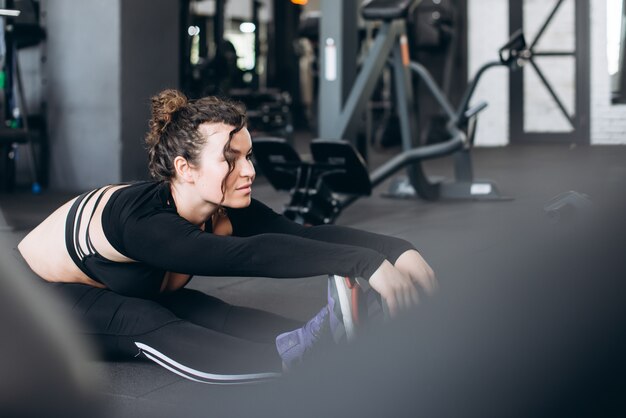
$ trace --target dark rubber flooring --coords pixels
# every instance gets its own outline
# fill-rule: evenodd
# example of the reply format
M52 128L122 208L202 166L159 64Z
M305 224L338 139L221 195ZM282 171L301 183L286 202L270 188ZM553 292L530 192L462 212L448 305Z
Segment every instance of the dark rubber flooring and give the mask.
M543 222L542 208L554 195L572 190L587 194L595 204L606 206L622 204L626 201L626 146L577 147L548 145L527 145L502 148L476 149L473 156L476 177L494 180L502 193L514 199L499 202L449 201L427 202L411 199L392 200L380 196L386 189L386 184L377 188L372 197L360 199L340 216L338 224L401 237L414 243L438 274L441 286L439 294L445 296L449 289L471 277L476 261L499 257L498 250L517 239L515 226L530 222ZM224 411L251 416L265 416L272 406L258 400L261 392L258 387L223 387L190 382L154 364L146 362L113 362L91 361L85 367L95 374L105 416L170 416L171 411L180 411L180 417L192 412L184 408L191 406L198 416L223 416ZM237 304L259 308L302 320L309 318L325 303L325 281L323 277L293 280L275 280L267 278L213 278L196 277L190 286ZM6 223L14 229L0 232L6 240L15 243L56 207L75 194L47 191L37 197L19 189L16 193L0 195L0 205ZM277 210L286 202L287 196L274 191L262 178L254 189L254 196ZM452 168L450 158L428 162L425 167L429 174L450 177ZM419 416L418 410L398 412L393 404L387 403L380 416ZM377 164L392 155L392 151L373 154L372 158ZM307 415L300 410L287 410L281 416L296 416ZM376 375L363 382L366 387L376 380ZM258 408L243 412L248 402ZM405 389L397 391L398 396L408 397ZM331 411L323 411L330 416L337 416ZM316 376L323 383L326 376Z

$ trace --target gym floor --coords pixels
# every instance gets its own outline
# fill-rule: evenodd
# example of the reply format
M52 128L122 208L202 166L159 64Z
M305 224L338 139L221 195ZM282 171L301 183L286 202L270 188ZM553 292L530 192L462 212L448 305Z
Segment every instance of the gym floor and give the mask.
M387 183L378 187L371 197L359 199L340 216L338 224L401 237L414 243L438 274L441 286L440 293L444 293L451 283L462 281L474 255L488 255L506 239L507 228L525 217L542 216L543 207L554 195L571 190L587 194L594 203L607 204L624 203L626 196L626 147L596 146L592 147L545 145L518 145L502 148L477 148L473 154L475 177L494 180L502 193L513 199L493 202L463 201L427 202L409 199L392 200L380 196L386 189ZM207 407L207 412L226 395L246 389L199 384L186 380L150 362L109 362L93 361L88 364L100 381L100 391L111 416L148 416L167 407L202 401ZM302 320L309 318L325 303L325 278L278 280L262 278L213 278L195 277L190 286L221 298L231 303L255 307ZM69 193L47 192L37 196L20 190L0 196L0 206L8 224L14 227L13 231L0 232L15 243L54 209L74 195ZM253 195L278 211L287 200L287 195L275 192L263 178L258 179ZM426 171L432 175L451 177L452 165L449 158L426 163ZM372 153L373 166L392 155L393 151Z

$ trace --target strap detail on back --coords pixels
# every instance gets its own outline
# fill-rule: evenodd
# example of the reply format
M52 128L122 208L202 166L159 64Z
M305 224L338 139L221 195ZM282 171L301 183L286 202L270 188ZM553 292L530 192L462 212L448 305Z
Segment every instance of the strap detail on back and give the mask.
M72 205L69 211L66 219L65 238L67 251L74 262L87 276L95 280L93 276L84 265L84 259L89 255L97 254L89 235L89 228L97 207L105 193L113 186L111 185L101 189L97 189L80 195ZM79 238L84 210L87 204L99 191L100 193L95 203L87 223L85 235L87 247L87 251L84 251L80 244Z
M93 254L98 254L91 240L89 232L90 225L96 210L101 201L103 197L113 186L111 185L106 187L103 191L98 197L94 205L94 207L89 219L85 233L87 246L89 251Z

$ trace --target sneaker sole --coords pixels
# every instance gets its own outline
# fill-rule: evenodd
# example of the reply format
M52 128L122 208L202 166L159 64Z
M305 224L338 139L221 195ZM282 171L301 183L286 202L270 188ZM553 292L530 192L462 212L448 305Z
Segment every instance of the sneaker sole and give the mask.
M353 293L353 289L348 284L349 279L346 277L335 275L329 276L329 280L333 280L335 289L336 291L345 331L347 340L350 341L355 338L356 330L356 323L354 313L354 309L358 309L358 291Z

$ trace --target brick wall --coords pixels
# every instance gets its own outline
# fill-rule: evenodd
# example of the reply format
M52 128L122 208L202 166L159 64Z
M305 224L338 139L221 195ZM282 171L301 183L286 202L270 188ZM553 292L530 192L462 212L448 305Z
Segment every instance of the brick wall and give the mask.
M574 128L560 109L557 103L552 97L537 73L531 65L523 67L524 75L524 132L571 132ZM575 111L576 84L575 59L571 57L535 57L534 61L548 81L569 115L573 115ZM535 47L535 51L573 51L576 47L576 37L573 29L575 25L575 0L567 0L561 5ZM549 15L554 9L556 1L552 0L524 0L524 32L528 43L533 41Z
M589 0L591 9L590 23L591 27L591 144L626 144L626 105L612 105L610 97L610 79L608 73L607 50L607 0ZM468 22L469 72L470 78L483 63L494 58L497 50L508 39L508 0L469 0L468 5ZM480 117L476 140L477 146L500 146L509 144L509 108L508 103L509 89L507 69L497 69L486 74L475 94L475 100L488 100L489 106ZM555 123L555 118L561 117L558 110L532 71L527 71L526 83L527 91L525 128L529 131L546 132L567 128L567 122ZM563 5L550 30L546 32L539 48L566 50L573 45L574 36L570 31L573 14L569 0ZM542 68L561 96L567 108L571 109L573 105L573 90L574 78L567 66L556 62L550 64L545 62ZM527 0L527 6L525 30L528 41L532 40L543 18L533 22L532 15L546 16L553 4L544 0Z

